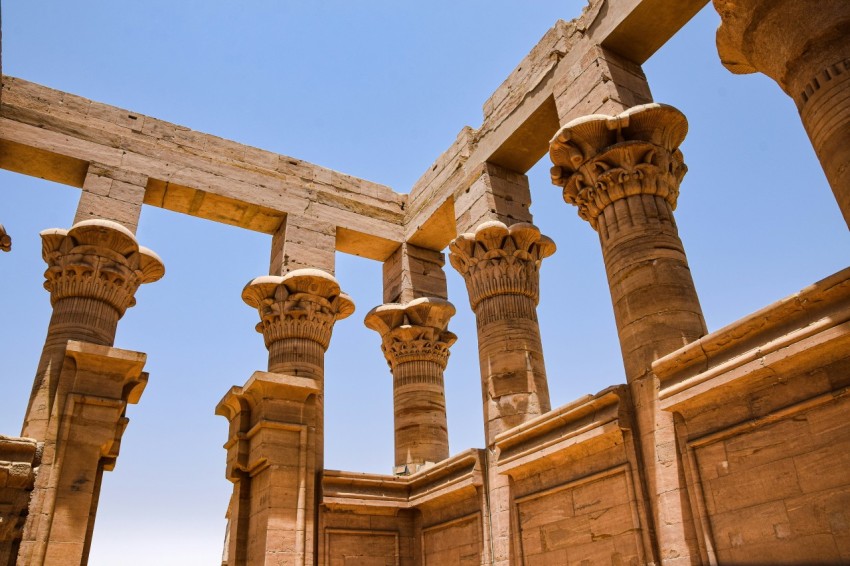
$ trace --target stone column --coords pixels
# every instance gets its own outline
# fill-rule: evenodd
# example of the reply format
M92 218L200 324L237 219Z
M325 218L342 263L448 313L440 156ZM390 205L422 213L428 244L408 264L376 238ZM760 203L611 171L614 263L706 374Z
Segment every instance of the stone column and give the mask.
M850 228L850 4L845 0L713 0L722 21L717 33L717 46L722 63L732 72L738 74L761 72L774 80L793 99L847 224Z
M382 339L382 349L393 375L395 443L395 473L401 475L411 474L426 466L448 458L449 452L443 373L449 357L449 348L458 338L446 329L449 321L455 313L455 307L446 300L437 298L418 298L406 304L386 304L375 308L366 315L365 325L380 334Z
M44 440L59 387L59 377L65 355L65 346L70 339L108 347L113 345L118 322L128 307L135 306L135 294L140 285L156 281L164 275L164 267L159 257L150 250L139 245L131 232L123 226L112 221L96 219L75 223L70 230L50 229L41 233L43 244L42 256L48 265L44 286L50 293L53 310L43 351L37 370L33 388L22 431L23 436Z
M578 207L579 216L588 221L599 234L627 378L635 403L643 457L662 561L700 562L675 440L672 415L656 410L658 383L650 368L653 361L706 334L705 324L684 251L673 216L681 180L687 171L679 147L687 132L687 120L677 109L665 105L647 104L614 116L594 115L572 121L559 131L550 146L553 183L562 186L565 201Z
M450 263L465 279L472 309L476 314L487 446L492 446L496 435L550 410L550 403L536 309L539 299L539 270L543 259L553 254L556 248L551 239L542 235L536 227L527 223L516 223L509 227L497 220L480 224L475 232L462 234L450 243Z
M217 407L217 414L227 417L230 423L230 439L226 445L228 452L228 479L234 483L234 493L231 500L228 563L234 566L245 564L313 564L317 537L317 479L323 468L323 390L324 358L335 322L354 313L353 301L343 293L334 277L318 269L299 269L282 276L265 276L254 279L243 291L242 298L248 305L258 309L260 321L256 329L263 334L269 353L269 372L257 372L242 388L233 388Z
M124 414L127 403L137 403L148 377L142 371L145 355L112 348L118 321L127 309L135 304L135 293L140 285L158 280L164 273L162 262L154 253L141 246L125 227L107 220L90 220L77 223L68 230L53 229L42 232L43 256L48 265L44 287L50 292L53 310L22 433L44 443L44 452L20 548L19 564L83 564L87 559L103 471L114 468L121 436L127 424Z

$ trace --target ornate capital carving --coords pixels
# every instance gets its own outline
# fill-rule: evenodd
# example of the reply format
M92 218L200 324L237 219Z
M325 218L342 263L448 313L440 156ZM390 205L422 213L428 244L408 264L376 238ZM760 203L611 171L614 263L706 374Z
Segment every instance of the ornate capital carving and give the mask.
M738 74L761 72L772 78L800 105L805 103L809 86L817 90L821 83L831 79L830 72L842 74L850 70L843 65L850 60L847 49L850 32L850 4L845 0L714 0L713 4L721 19L716 38L718 53L724 66L732 72ZM814 84L807 84L814 79Z
M326 272L316 269L299 269L282 276L264 276L253 279L243 290L242 298L248 305L258 309L261 320L256 327L257 331L263 334L267 349L272 343L289 338L302 338L318 343L324 349L328 348L334 323L354 313L354 304L351 298L340 290L339 282Z
M121 225L110 221L97 219L79 222L68 230L51 229L41 232L43 257L47 264L44 287L51 293L51 305L66 297L90 298L109 304L122 316L126 309L135 305L135 293L141 284L157 281L164 275L164 267L160 258L151 250L139 245L132 233Z
M461 234L450 243L450 263L465 279L469 293L470 303L473 310L486 298L504 295L519 295L531 298L536 305L539 300L539 271L542 260L555 252L556 246L551 239L541 234L538 228L529 223L516 223L509 227L497 220L479 225L475 232Z
M382 339L382 350L388 363L393 371L401 363L417 361L426 361L438 364L441 370L445 369L449 355L449 348L457 339L456 335L446 330L448 323L456 311L451 303L443 299L428 297L423 297L404 304L391 303L379 306L371 310L367 315L364 322L367 327L379 333Z
M551 170L552 183L563 187L563 195L566 202L577 206L579 215L597 229L597 219L606 207L616 201L635 195L654 195L665 199L675 209L681 181L688 169L678 148L687 134L687 120L681 112L670 106L653 103L632 108L616 116L591 115L570 122L559 131L550 143L550 156L554 165Z

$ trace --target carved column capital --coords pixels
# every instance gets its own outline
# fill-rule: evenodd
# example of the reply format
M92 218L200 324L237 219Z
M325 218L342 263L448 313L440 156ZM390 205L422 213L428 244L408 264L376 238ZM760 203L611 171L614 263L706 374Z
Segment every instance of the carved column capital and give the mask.
M597 219L606 207L617 201L631 196L648 195L660 197L668 202L673 211L676 206L680 184L687 170L679 147L687 133L687 120L681 112L670 106L653 103L632 108L616 116L591 115L570 122L559 131L550 143L550 156L554 165L551 170L552 183L563 187L564 201L578 207L578 215L597 229Z
M738 74L761 72L772 78L793 98L799 107L825 82L831 79L830 74L834 72L839 74L850 71L850 53L846 50L850 40L850 5L844 0L714 0L713 4L721 19L716 38L718 53L724 66L732 72Z
M531 298L535 305L539 302L539 271L542 260L555 252L556 246L550 238L541 234L537 227L528 223L516 223L509 227L497 220L480 224L475 232L461 234L450 243L450 263L466 280L471 307L474 311L483 300L496 296L507 295L519 295Z
M456 311L454 306L446 300L437 298L423 297L404 304L385 304L372 309L367 315L364 322L367 327L379 333L382 339L382 350L390 367L394 372L399 364L416 361L432 362L438 365L441 371L445 369L449 355L449 348L457 339L456 335L446 329L449 321Z
M264 276L253 279L243 290L242 298L245 303L257 309L261 319L255 329L264 336L267 349L272 343L285 339L298 338L313 341L326 350L329 344L334 323L354 313L354 304L351 298L340 290L339 282L326 272L316 269L299 269L282 276Z
M122 316L126 309L135 305L135 293L141 284L157 281L164 275L164 267L160 258L152 251L139 245L132 233L120 224L105 220L86 220L73 225L69 230L51 229L41 232L42 244L42 255L47 264L44 287L51 293L51 304L55 306L58 301L68 297L93 299L108 304Z

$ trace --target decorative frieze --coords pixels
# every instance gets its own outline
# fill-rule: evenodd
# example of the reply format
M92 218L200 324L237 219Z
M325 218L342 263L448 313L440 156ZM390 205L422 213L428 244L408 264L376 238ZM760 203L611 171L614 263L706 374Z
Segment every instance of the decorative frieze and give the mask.
M554 165L551 170L552 183L563 187L563 197L567 203L577 206L579 216L590 223L593 228L598 230L599 217L607 207L628 197L645 195L662 199L668 203L671 210L675 210L679 193L679 186L687 170L679 147L687 133L687 121L683 114L673 107L654 103L635 107L616 116L592 115L572 121L562 128L553 139L550 146L550 156ZM654 214L664 216L666 211L655 206Z

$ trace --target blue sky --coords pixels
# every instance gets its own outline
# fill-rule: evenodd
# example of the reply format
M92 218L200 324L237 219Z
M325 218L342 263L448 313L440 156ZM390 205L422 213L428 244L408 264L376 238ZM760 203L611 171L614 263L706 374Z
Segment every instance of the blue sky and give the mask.
M480 126L482 104L557 18L570 19L579 14L583 1L341 2L107 1L7 0L3 4L3 69L4 73L383 183L405 193L465 125ZM147 352L150 383L139 405L132 407L116 471L105 476L90 565L211 564L220 557L230 485L224 478L226 421L212 413L223 393L266 365L266 352L255 328L257 314L239 299L243 284L268 270L270 237L145 206L138 233L139 241L163 256L166 278L141 290L119 326L116 347ZM690 120L690 134L682 148L690 170L683 183L676 216L710 331L715 330L846 266L850 238L791 101L763 75L735 77L720 66L714 45L717 15L709 6L644 66L656 100L678 106ZM544 262L539 313L553 407L625 380L597 236L549 182L546 159L529 172L536 224L559 245L559 252ZM18 434L50 313L48 295L42 288L39 230L71 225L79 190L0 170L0 220L14 237L13 253L0 255L0 434ZM337 277L356 302L357 313L337 325L326 361L326 464L327 468L388 473L393 465L391 379L375 333L362 326L363 316L381 301L381 264L337 253ZM450 298L459 310L450 327L459 337L445 374L451 453L484 443L474 321L461 278L447 265Z

